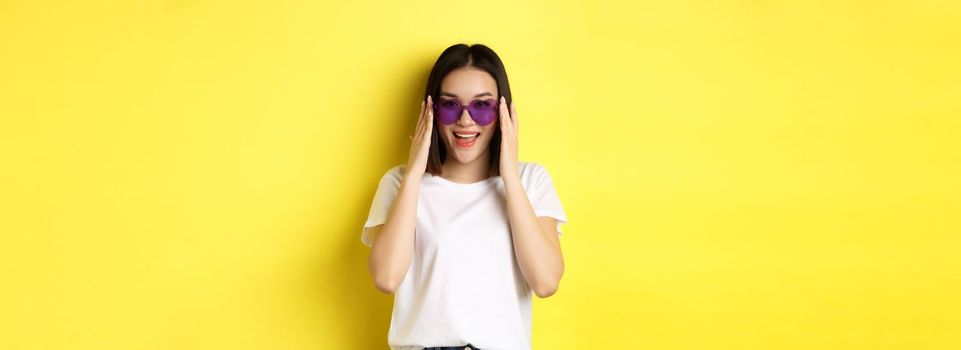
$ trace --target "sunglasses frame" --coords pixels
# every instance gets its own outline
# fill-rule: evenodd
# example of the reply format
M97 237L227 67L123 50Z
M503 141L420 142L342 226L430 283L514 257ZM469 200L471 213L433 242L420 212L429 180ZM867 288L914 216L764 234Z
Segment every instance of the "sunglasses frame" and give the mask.
M438 121L445 125L452 125L458 121L466 108L470 118L480 125L485 126L494 122L499 116L499 100L492 98L484 98L474 99L465 105L461 103L459 99L447 98L440 98L433 104L434 114ZM441 105L447 102L455 102L457 105L457 113L455 116L452 111L442 111L445 107ZM482 109L474 107L477 102L493 101L491 107ZM491 112L490 120L485 120L483 113Z

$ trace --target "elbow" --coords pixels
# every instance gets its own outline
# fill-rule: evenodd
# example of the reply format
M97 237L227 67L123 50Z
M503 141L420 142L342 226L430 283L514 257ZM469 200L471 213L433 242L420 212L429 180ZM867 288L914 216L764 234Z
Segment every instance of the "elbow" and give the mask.
M374 283L376 288L380 291L386 294L393 294L396 290L401 282L404 276L396 276L392 274L384 273L379 274L374 274Z
M372 254L368 262L369 266L369 271L372 277L376 289L387 294L393 294L405 278L408 269L401 269L395 266L376 261L373 254Z
M376 289L386 294L393 294L400 282L400 280L394 276L389 266L387 266L375 259L375 255L372 253L368 259L368 270L371 276Z
M531 287L535 295L540 298L546 298L551 296L555 294L558 288L558 281L551 281L539 283Z
M382 279L375 279L375 285L377 289L383 293L388 294L392 294L396 291L397 285L391 281Z
M546 298L552 296L557 292L560 281L563 275L563 266L562 264L560 270L551 276L544 276L538 279L533 283L530 286L535 295L540 298Z

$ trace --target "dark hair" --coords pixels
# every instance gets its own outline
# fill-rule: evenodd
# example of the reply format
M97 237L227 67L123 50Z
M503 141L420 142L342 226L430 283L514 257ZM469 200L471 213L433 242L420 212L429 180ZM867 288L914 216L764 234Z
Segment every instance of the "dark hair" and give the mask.
M433 101L438 101L442 81L451 71L465 67L475 67L489 73L494 79L498 88L497 97L504 96L509 106L512 99L506 71L502 62L496 53L486 45L476 44L469 46L465 44L456 44L445 49L438 58L433 67L428 78L424 99L429 95ZM433 128L426 171L432 175L439 176L442 172L442 166L446 159L448 149L441 138L440 131L436 121ZM499 126L494 131L489 147L489 176L500 176L499 170L501 139L501 134Z

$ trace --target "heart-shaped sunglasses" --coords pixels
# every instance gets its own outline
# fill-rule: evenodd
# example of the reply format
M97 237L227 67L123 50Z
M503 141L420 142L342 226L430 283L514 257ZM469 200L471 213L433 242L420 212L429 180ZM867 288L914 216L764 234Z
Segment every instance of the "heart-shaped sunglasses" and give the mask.
M459 100L455 99L442 99L437 100L439 101L433 105L435 115L440 122L445 125L450 125L455 123L460 117L465 109L467 109L471 118L478 124L485 126L493 122L498 116L498 104L496 99L477 99L472 101L466 106L461 104Z

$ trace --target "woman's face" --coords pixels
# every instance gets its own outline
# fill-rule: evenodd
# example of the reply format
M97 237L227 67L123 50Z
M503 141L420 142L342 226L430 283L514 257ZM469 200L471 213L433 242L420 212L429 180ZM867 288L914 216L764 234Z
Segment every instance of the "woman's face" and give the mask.
M486 162L490 142L498 123L497 119L485 126L479 124L470 117L469 111L465 107L456 122L450 125L445 125L438 120L434 121L438 126L448 151L447 160L454 160L461 163L470 163L480 159ZM497 106L499 99L496 81L489 73L475 67L464 67L449 72L441 83L440 97L432 103L439 105L446 99L455 99L465 106L478 99L487 101Z

